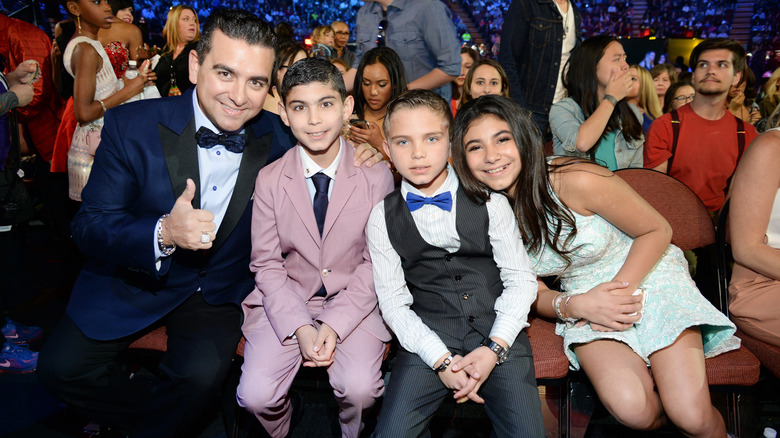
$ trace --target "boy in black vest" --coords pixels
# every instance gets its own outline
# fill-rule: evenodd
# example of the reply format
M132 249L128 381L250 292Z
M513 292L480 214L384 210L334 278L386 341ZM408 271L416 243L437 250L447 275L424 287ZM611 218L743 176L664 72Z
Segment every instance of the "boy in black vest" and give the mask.
M383 147L403 179L401 186L373 209L366 228L373 265L375 285L381 313L401 344L393 368L375 433L375 437L422 436L426 432L432 416L448 393L460 401L467 398L485 404L487 413L493 423L495 436L542 437L544 431L529 342L523 328L527 326L527 315L536 296L537 285L510 206L503 196L495 194L486 204L474 204L459 187L459 181L448 162L450 129L452 118L447 102L431 91L413 90L404 93L389 105L384 125L386 140Z

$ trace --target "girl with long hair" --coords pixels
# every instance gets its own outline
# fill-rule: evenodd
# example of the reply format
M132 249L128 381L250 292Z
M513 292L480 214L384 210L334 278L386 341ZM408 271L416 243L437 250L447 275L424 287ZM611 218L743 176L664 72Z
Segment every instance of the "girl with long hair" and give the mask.
M465 77L459 106L469 101L488 94L494 94L509 97L510 95L509 81L505 71L497 61L487 58L481 58L472 64Z
M81 192L88 180L103 124L103 116L107 110L119 105L142 91L146 83L154 79L154 74L143 69L135 79L117 78L107 53L98 38L99 29L109 29L112 25L114 18L110 7L106 0L66 0L63 5L76 22L77 30L63 52L63 64L68 72L74 77L73 98L73 111L78 124L73 135L67 155L67 165L69 181L69 197L76 201L81 201Z
M654 88L652 78L649 72L645 69L637 65L630 65L629 70L632 81L632 87L626 97L628 102L635 105L642 113L642 125L644 133L646 134L652 122L663 114L661 110L661 106Z
M364 55L357 69L354 88L355 114L359 120L367 121L367 127L354 124L350 124L349 139L356 144L367 143L378 150L383 152L384 131L383 126L386 110L389 103L407 89L407 83L402 62L394 50L387 47L378 47L370 50Z
M625 99L631 89L632 83L624 49L616 38L608 36L596 36L586 40L573 50L566 66L563 80L568 96L552 106L550 112L550 126L553 136L553 149L556 155L569 155L593 159L611 170L629 167L642 167L644 136L641 123L642 117L640 110Z
M475 200L485 202L493 190L505 194L511 201L531 263L539 276L558 276L562 292L552 291L541 282L533 309L542 316L558 319L556 333L564 337L564 349L572 367L584 370L605 407L619 421L632 429L651 430L670 421L687 435L697 437L726 437L724 421L711 402L703 359L740 347L733 324L700 294L690 276L682 250L670 244L671 229L667 221L623 181L608 170L580 158L557 157L547 162L536 126L516 102L495 96L486 96L462 106L453 124L452 145L453 162L465 192Z

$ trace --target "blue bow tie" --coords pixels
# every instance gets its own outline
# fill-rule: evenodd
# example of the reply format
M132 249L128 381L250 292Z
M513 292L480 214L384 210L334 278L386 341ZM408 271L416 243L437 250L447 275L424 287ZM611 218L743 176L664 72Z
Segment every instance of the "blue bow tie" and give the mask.
M235 153L242 153L244 149L246 140L245 134L216 134L206 127L200 127L195 135L198 146L209 149L217 145L222 145L229 151Z
M409 210L413 212L426 204L434 205L446 211L451 211L452 205L452 194L448 191L439 194L433 197L425 197L417 195L413 193L407 193L406 200Z

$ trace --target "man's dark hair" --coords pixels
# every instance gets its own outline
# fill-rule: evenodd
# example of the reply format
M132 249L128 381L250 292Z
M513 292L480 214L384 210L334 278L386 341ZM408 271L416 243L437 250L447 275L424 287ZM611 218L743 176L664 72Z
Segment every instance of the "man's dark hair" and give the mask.
M295 87L312 83L322 83L327 85L339 92L342 100L346 99L346 89L341 72L332 64L327 60L319 58L306 58L295 63L288 69L282 81L280 92L281 99L286 105L286 97L290 90Z
M204 24L201 38L197 46L198 61L202 65L206 56L212 48L212 40L214 32L218 30L225 34L229 38L243 41L250 45L257 45L274 49L276 40L272 28L263 20L253 13L244 10L219 8L212 11Z
M745 69L746 61L746 53L743 47L737 41L726 38L711 38L703 41L696 46L690 54L689 63L691 70L695 70L698 63L698 60L702 53L713 50L724 49L731 51L733 68L735 74L741 72Z

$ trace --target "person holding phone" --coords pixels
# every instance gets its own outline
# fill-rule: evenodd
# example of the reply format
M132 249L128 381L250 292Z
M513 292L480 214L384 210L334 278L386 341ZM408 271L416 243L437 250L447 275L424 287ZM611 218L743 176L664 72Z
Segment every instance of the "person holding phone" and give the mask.
M355 79L354 95L355 105L355 117L349 121L349 130L348 139L355 144L367 143L378 151L383 152L382 144L384 140L383 124L387 105L406 89L406 79L402 63L397 53L388 47L378 47L370 50L364 55L358 67ZM389 156L385 155L385 159L389 160Z

